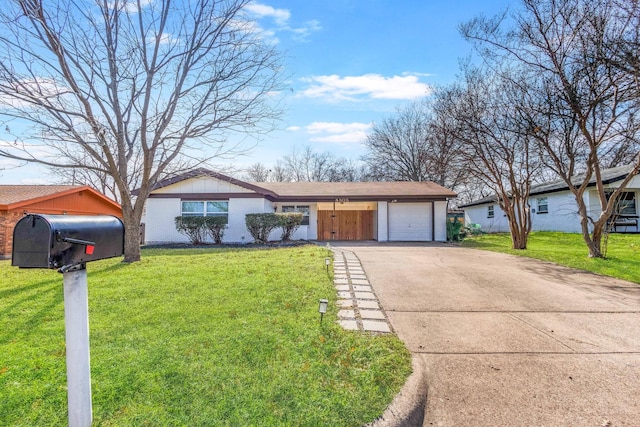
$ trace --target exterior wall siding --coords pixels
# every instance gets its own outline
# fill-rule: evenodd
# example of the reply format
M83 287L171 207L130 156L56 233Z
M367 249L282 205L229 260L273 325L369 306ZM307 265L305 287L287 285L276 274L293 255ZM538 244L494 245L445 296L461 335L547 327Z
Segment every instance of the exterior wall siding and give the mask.
M530 197L530 203L532 211L532 231L557 231L571 233L580 233L581 229L577 206L574 195L569 190L559 192L535 195ZM472 206L464 208L465 216L465 224L478 223L485 232L509 232L508 224L503 211L498 207L497 203ZM595 218L599 216L601 210L597 192L590 189L583 194L589 215ZM636 211L640 212L639 200L640 194L640 177L636 176L626 191L636 191ZM537 207L537 200L541 197L547 197L548 213L539 213ZM487 218L487 208L490 204L494 206L494 218ZM610 186L615 188L615 183Z
M384 201L379 201L377 209L377 241L384 242L388 241L388 202Z
M200 177L196 178L191 178L153 191L154 194L181 193L253 193L249 189L210 177Z
M181 200L177 198L151 198L147 200L145 220L145 243L165 243L169 242L188 243L189 239L175 229L175 217L181 215ZM246 214L251 213L273 212L273 208L270 202L262 198L230 198L229 202L228 225L223 238L224 243L250 243L254 241L246 228L245 219Z
M503 212L495 202L491 204L486 204L468 207L464 207L465 219L465 224L479 224L482 230L489 233L504 232L508 232L509 230L508 223ZM488 206L494 206L494 218L488 218L487 214Z
M544 195L531 196L530 203L532 210L532 231L558 231L572 233L580 232L580 222L574 195L569 191L562 191L564 192L551 193ZM539 213L537 210L537 199L541 197L547 197L548 209L548 213Z
M24 214L22 210L15 210L9 211L0 212L0 259L7 258L11 258L13 245L13 233L16 223L22 218Z
M446 226L447 216L447 201L439 201L435 203L435 228L434 233L435 241L443 242L447 240Z
M233 198L229 200L228 228L225 232L223 242L230 242L251 243L253 240L246 227L245 218L246 214L254 213L274 212L271 203L262 198L247 198L237 199Z
M181 200L178 198L148 198L146 204L146 212L143 221L145 224L145 243L155 243L170 242L185 243L189 242L188 238L177 231L175 227L175 217L181 215Z

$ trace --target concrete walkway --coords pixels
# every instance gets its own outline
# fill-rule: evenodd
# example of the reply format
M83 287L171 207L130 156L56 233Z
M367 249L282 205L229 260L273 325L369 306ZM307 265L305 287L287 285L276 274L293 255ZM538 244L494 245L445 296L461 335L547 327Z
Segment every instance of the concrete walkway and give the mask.
M359 260L353 252L340 249L334 249L334 283L338 293L340 310L338 314L340 324L347 330L357 330L369 332L386 333L391 332L391 328L362 267Z
M451 245L353 244L332 243L334 247L355 253L393 328L411 351L428 387L423 426L640 426L640 285L565 268L548 263L502 254L466 249Z

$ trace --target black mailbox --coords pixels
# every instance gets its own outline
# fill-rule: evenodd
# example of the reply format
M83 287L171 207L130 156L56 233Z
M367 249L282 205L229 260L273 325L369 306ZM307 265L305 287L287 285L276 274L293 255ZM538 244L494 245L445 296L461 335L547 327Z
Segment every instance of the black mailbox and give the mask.
M19 220L14 229L13 238L12 265L24 268L46 268L53 269L81 264L91 261L120 256L124 253L124 227L122 222L119 218L111 216L51 215L29 214Z

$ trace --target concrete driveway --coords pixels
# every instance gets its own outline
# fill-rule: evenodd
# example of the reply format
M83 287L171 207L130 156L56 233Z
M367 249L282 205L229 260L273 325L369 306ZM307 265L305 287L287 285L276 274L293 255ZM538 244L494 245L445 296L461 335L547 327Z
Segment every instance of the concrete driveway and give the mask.
M581 272L547 263L513 256L470 249L444 244L350 244L333 245L354 252L358 257L394 329L424 368L428 389L424 426L640 426L640 285Z

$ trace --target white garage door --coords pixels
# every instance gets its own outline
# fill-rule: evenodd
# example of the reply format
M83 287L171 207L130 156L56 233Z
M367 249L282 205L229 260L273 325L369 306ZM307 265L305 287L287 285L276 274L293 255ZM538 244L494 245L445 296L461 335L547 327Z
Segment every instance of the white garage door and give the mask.
M431 230L432 222L431 218L432 214L431 203L391 203L389 206L389 241L430 241L432 238Z

